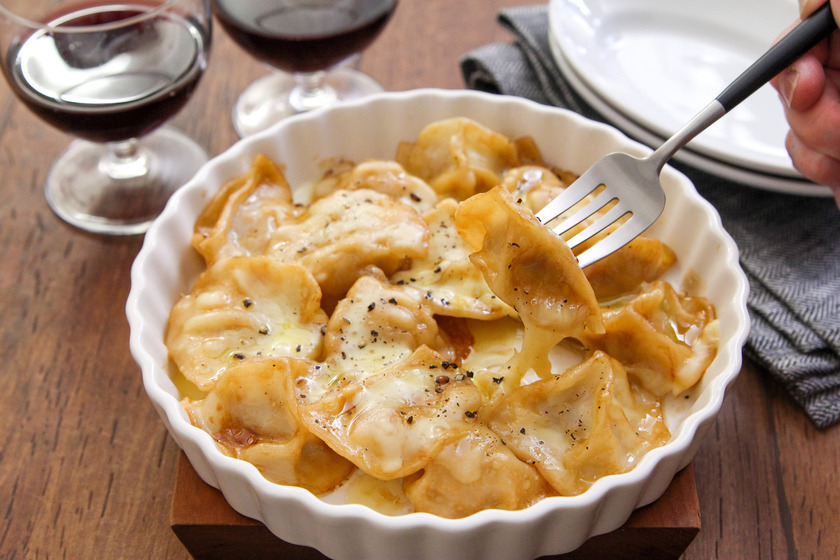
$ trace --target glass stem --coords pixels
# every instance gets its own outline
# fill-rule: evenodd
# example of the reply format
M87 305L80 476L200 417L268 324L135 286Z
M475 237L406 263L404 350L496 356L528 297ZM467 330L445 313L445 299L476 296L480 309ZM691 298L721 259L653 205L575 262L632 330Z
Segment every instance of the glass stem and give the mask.
M334 102L337 98L337 94L333 87L326 83L326 72L314 72L312 73L301 73L295 74L296 86L291 92L289 102L292 108L298 112L303 112L326 106Z
M100 170L114 180L137 178L149 173L149 158L136 139L130 139L125 141L108 143L108 151L99 164Z

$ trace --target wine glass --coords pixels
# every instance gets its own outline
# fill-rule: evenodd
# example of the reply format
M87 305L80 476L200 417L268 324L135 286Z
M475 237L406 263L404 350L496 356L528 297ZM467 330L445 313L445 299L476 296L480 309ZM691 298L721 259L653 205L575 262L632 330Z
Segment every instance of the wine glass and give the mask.
M290 115L330 105L338 100L350 100L384 90L382 86L368 76L352 67L352 61L376 39L396 9L397 0L213 0L214 11L218 21L233 40L254 57L272 67L275 71L251 84L239 97L233 111L234 128L241 137L260 131Z
M122 2L65 0L0 0L0 51L4 76L17 97L45 122L76 137L54 163L46 178L45 193L49 205L58 216L83 230L108 234L142 234L163 208L172 192L185 183L208 158L203 149L185 135L163 124L187 103L205 69L210 46L212 13L208 0L126 0Z

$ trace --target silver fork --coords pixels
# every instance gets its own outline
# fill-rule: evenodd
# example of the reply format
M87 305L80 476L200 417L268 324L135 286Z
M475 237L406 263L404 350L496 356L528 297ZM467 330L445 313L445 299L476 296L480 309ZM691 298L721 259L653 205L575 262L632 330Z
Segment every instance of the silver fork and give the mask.
M789 32L737 78L689 122L651 154L641 158L622 153L611 153L600 160L535 215L544 224L548 224L574 207L581 206L552 229L560 235L568 232L611 203L609 208L566 242L573 249L623 219L622 224L577 256L580 266L585 267L605 257L630 242L649 227L661 214L665 205L665 193L660 181L660 174L665 164L675 153L696 136L736 106L810 49L837 27L828 2ZM594 193L592 199L579 205L587 196Z

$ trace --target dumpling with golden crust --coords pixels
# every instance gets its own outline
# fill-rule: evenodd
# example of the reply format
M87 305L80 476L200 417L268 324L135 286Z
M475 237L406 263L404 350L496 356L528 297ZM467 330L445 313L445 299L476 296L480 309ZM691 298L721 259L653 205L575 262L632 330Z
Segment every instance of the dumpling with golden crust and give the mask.
M447 342L436 322L432 310L419 292L388 284L386 280L370 276L360 277L343 299L339 301L327 324L324 346L324 363L332 376L339 374L353 377L357 381L394 365L422 346L427 346L451 359Z
M477 195L460 204L456 217L457 230L475 251L470 258L481 270L491 290L517 311L525 329L522 346L504 383L506 393L519 386L526 367L532 367L539 376L545 378L551 375L551 365L548 358L549 349L565 338L582 338L584 334L603 332L603 324L597 300L575 257L562 239L537 221L530 211L516 203L509 192L502 187L497 187L488 192Z
M676 256L672 249L660 240L644 236L639 236L615 252L585 268L584 273L589 281L599 301L603 302L637 292L643 284L657 279L676 262Z
M364 188L386 194L403 203L414 208L421 213L433 207L438 200L437 193L420 178L410 174L397 162L382 160L366 160L347 169L328 175L316 183L313 189L315 198L321 198L337 190L351 190Z
M301 423L295 395L295 379L304 375L310 366L307 361L294 359L249 361L229 369L203 399L196 401L185 399L183 403L193 424L209 433L227 455L253 463L267 479L275 483L297 485L319 494L332 490L346 478L354 467L306 429Z
M635 292L645 282L650 282L660 277L676 260L676 254L660 240L641 235L614 253L587 267L584 272L594 291L598 301L604 301ZM558 176L554 171L543 166L529 165L510 169L505 175L503 184L518 202L536 213L568 187L576 178L572 173L559 171L562 176ZM603 213L599 212L595 216L573 230L575 234ZM589 247L587 242L574 251L578 254ZM573 232L563 235L564 239L570 239Z
M404 491L416 511L429 513L446 518L461 518L485 509L519 510L525 508L546 496L555 493L534 467L520 460L492 430L479 426L446 445L423 470L406 478L403 483Z
M480 270L470 259L471 250L455 229L455 213L459 204L453 199L448 198L439 202L435 208L422 215L430 230L429 251L427 257L413 260L411 266L392 275L391 281L421 291L429 304L437 314L455 317L474 318L487 320L516 315L512 308L495 295L488 286Z
M620 363L601 352L596 352L589 360L562 374L523 386L509 396L494 410L488 424L510 447L521 460L532 463L560 495L576 495L582 493L601 477L629 471L648 450L663 445L670 437L657 401L630 387L626 374Z
M503 174L506 169L519 165L520 161L516 144L505 136L489 129L470 119L458 117L433 122L422 130L414 143L401 143L397 149L396 159L408 172L424 180L442 197L453 197L460 202L476 193L483 192L501 183Z
M442 447L476 425L474 417L481 403L481 394L467 376L458 374L457 368L427 347L421 347L403 361L374 375L367 376L360 382L339 382L316 402L301 407L303 423L333 449L368 474L386 480L403 477L422 469Z
M568 183L547 167L535 165L524 165L509 170L505 173L502 185L512 194L515 200L535 213L542 209L545 205L556 197L567 187Z
M195 232L191 241L193 246L205 259L208 265L222 258L234 256L257 256L263 254L273 231L277 226L296 215L300 210L294 205L291 189L280 169L267 157L258 154L254 159L248 173L230 180L217 192L199 216L195 225Z
M369 266L376 266L389 275L403 266L407 259L424 257L428 251L429 228L416 210L398 202L389 196L369 189L338 191L313 203L294 221L284 224L274 232L267 254L282 261L299 263L311 271L325 296L341 297Z
M323 337L320 330L327 324L327 316L320 306L321 292L310 273L300 265L278 262L266 257L233 257L218 262L202 273L190 292L179 299L171 311L165 337L170 356L185 378L203 390L208 390L225 370L240 362L257 357L267 358L288 357L317 358L321 351Z
M646 286L645 290L622 307L607 310L603 313L606 333L588 338L588 342L622 362L633 379L648 391L659 397L669 394L677 395L695 384L701 377L716 354L719 338L718 326L714 306L704 297L680 295L669 283L657 281Z

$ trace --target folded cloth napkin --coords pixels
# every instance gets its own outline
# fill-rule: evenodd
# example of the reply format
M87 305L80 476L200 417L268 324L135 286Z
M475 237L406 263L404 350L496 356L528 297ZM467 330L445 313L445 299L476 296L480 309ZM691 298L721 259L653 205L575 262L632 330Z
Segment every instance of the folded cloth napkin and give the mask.
M716 207L726 228L739 247L742 267L748 276L751 290L748 306L752 323L745 354L769 372L804 410L817 427L824 428L840 422L840 212L832 198L799 197L747 187L672 161L673 165L691 178L700 193ZM473 89L523 97L542 103L567 108L596 120L607 121L584 102L568 84L556 65L550 52L547 5L503 9L498 16L499 23L513 34L514 42L489 44L466 54L461 61L461 69L467 86Z

